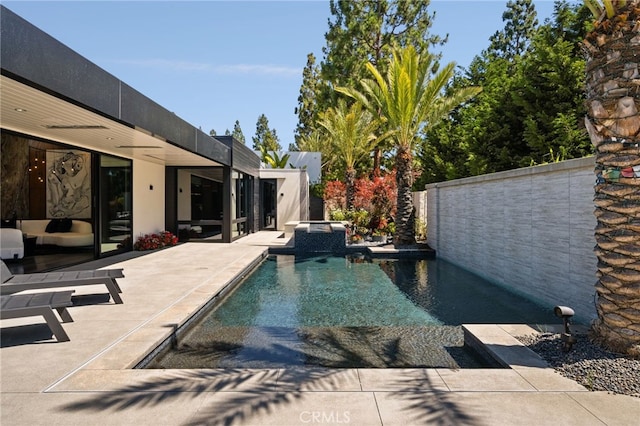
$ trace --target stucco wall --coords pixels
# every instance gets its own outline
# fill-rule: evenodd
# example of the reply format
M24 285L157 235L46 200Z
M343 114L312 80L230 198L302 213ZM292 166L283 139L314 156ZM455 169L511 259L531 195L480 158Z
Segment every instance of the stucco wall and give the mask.
M134 242L141 234L153 233L164 230L165 225L165 170L164 166L134 159L133 162L133 234Z
M593 157L515 170L436 184L427 185L427 200L428 244L436 250L438 256L499 284L511 287L518 292L524 293L550 307L560 304L571 306L576 312L576 320L587 324L596 316L594 302L597 260L593 250L595 245L594 229L596 225L593 202L595 177Z
M306 171L299 169L260 169L260 179L276 179L276 192L277 214L276 222L278 231L284 231L286 222L293 221L308 220L309 201L308 198L308 177ZM302 186L306 187L301 190Z

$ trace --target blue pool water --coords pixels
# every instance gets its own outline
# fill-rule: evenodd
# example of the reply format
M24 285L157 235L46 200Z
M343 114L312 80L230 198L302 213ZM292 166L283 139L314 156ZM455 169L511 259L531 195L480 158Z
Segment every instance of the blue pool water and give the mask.
M181 337L171 350L164 351L149 364L148 368L180 368L251 367L260 368L305 365L336 367L483 367L489 366L464 347L461 323L546 323L555 322L551 308L540 306L443 260L398 260L324 256L300 257L279 255L270 257L228 296Z

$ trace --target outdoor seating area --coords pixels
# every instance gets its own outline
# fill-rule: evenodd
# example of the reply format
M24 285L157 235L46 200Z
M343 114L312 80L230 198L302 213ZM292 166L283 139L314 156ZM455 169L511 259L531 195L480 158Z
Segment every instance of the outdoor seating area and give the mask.
M48 292L41 292L41 290L55 288L105 285L114 304L122 304L121 290L117 282L117 278L124 278L123 269L64 271L13 275L4 261L0 261L1 280L0 289L1 306L0 311L0 319L12 319L39 316L43 317L52 333L59 343L71 340L54 313L55 309L63 323L74 321L66 308L73 306L72 295L76 290Z
M0 319L6 319L42 316L58 342L64 342L70 340L59 321L55 316L53 311L55 308L63 322L70 322L74 321L66 308L72 305L71 297L74 290L71 291L25 294L10 296L4 295L0 297Z
M105 285L112 299L115 304L122 304L123 302L120 296L121 290L116 279L124 277L122 268L117 269L95 270L67 271L58 271L43 273L21 274L16 275L12 274L6 264L2 261L0 266L2 283L0 286L0 295L11 294L27 290L66 287L94 285Z

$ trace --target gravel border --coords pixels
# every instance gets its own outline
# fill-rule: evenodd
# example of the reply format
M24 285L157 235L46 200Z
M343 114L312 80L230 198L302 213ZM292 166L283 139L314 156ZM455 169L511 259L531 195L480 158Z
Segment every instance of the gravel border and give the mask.
M586 335L577 335L577 341L569 352L562 351L562 342L560 334L544 333L517 337L515 338L542 357L547 363L563 376L574 380L591 391L603 391L632 396L640 398L640 361L621 354L610 352L591 342Z

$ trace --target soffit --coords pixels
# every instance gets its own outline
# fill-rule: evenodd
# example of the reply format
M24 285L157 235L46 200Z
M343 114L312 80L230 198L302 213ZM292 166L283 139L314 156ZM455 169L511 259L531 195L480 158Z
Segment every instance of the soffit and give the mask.
M4 76L0 76L0 123L3 128L13 131L127 158L137 159L167 166L219 166L219 163L173 145L160 138L117 122ZM15 109L25 110L20 112Z

